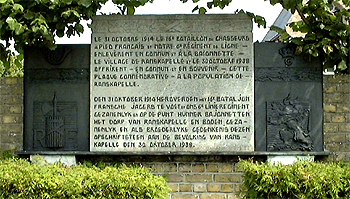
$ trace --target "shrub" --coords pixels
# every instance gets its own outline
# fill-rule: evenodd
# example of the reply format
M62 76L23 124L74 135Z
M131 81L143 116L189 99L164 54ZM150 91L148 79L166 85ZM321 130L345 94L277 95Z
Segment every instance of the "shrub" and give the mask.
M13 151L6 150L2 151L0 149L0 161L6 159L13 157L15 157L14 153L13 152Z
M339 162L321 163L317 162L299 161L290 165L284 165L280 164L274 165L270 163L255 163L246 160L242 160L236 165L245 172L243 185L241 187L240 193L247 198L350 198L350 163Z
M166 181L162 176L155 176L149 172L145 167L131 167L127 165L98 167L94 166L80 165L66 167L61 164L48 164L42 165L31 163L24 159L10 158L0 160L0 198L136 198L167 198L167 195L170 190L167 186Z

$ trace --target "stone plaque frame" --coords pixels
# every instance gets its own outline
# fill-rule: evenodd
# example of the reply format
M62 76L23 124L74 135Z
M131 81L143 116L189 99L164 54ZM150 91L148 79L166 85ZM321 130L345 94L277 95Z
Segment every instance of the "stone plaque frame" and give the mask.
M143 152L181 152L204 153L227 152L254 152L254 61L252 37L252 21L247 15L239 15L173 15L131 16L96 16L93 20L92 28L90 92L90 151L97 152L124 152L128 153Z

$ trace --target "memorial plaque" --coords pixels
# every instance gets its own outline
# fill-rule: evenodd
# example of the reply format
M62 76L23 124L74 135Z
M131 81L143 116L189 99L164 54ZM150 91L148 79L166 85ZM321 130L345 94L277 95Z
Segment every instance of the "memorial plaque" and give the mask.
M254 151L254 80L252 32L252 21L245 15L180 15L126 16L113 15L109 16L96 16L93 20L92 28L90 98L90 151L128 152L199 152L203 153L218 152L241 152Z

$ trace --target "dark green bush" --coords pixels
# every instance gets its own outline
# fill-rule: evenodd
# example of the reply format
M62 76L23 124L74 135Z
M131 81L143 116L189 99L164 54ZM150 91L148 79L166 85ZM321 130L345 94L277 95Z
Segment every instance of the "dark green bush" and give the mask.
M342 162L321 163L317 162L299 161L290 165L284 165L280 164L274 165L270 163L255 163L246 160L242 160L236 165L245 172L244 181L240 191L245 198L350 198L350 164Z
M8 150L3 151L2 152L0 148L0 161L4 159L11 158L11 157L15 157L14 153L13 152Z
M49 164L43 165L31 163L27 160L15 158L5 158L0 161L0 198L121 198L138 198L166 198L169 191L166 181L162 176L155 176L149 172L145 167L131 167L126 165L98 167L94 166L78 165L70 167L66 167L60 164Z

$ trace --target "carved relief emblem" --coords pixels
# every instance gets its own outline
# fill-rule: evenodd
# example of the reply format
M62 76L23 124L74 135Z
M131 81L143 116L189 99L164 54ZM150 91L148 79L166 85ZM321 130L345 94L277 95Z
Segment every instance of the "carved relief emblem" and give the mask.
M279 53L282 57L284 60L285 65L287 66L291 66L293 64L294 58L294 53L295 49L291 47L286 46L284 47L280 49L279 48Z
M57 100L56 91L51 102L47 101L34 101L34 122L33 126L34 136L34 148L40 149L40 148L63 149L72 149L76 148L78 130L77 129L77 106L76 102L63 102Z
M310 115L311 107L309 102L300 100L298 98L292 99L289 94L286 98L281 101L267 102L267 151L311 151L313 148L313 143L311 139L310 130Z
M62 116L58 116L57 113L57 100L56 93L54 94L53 105L53 114L50 116L46 116L46 120L45 118L46 123L45 134L45 138L46 146L50 148L61 147L63 147L64 126L64 119Z
M42 51L44 55L45 60L51 64L54 65L58 65L62 63L70 52L72 50L66 47L59 46L54 50L46 50Z

